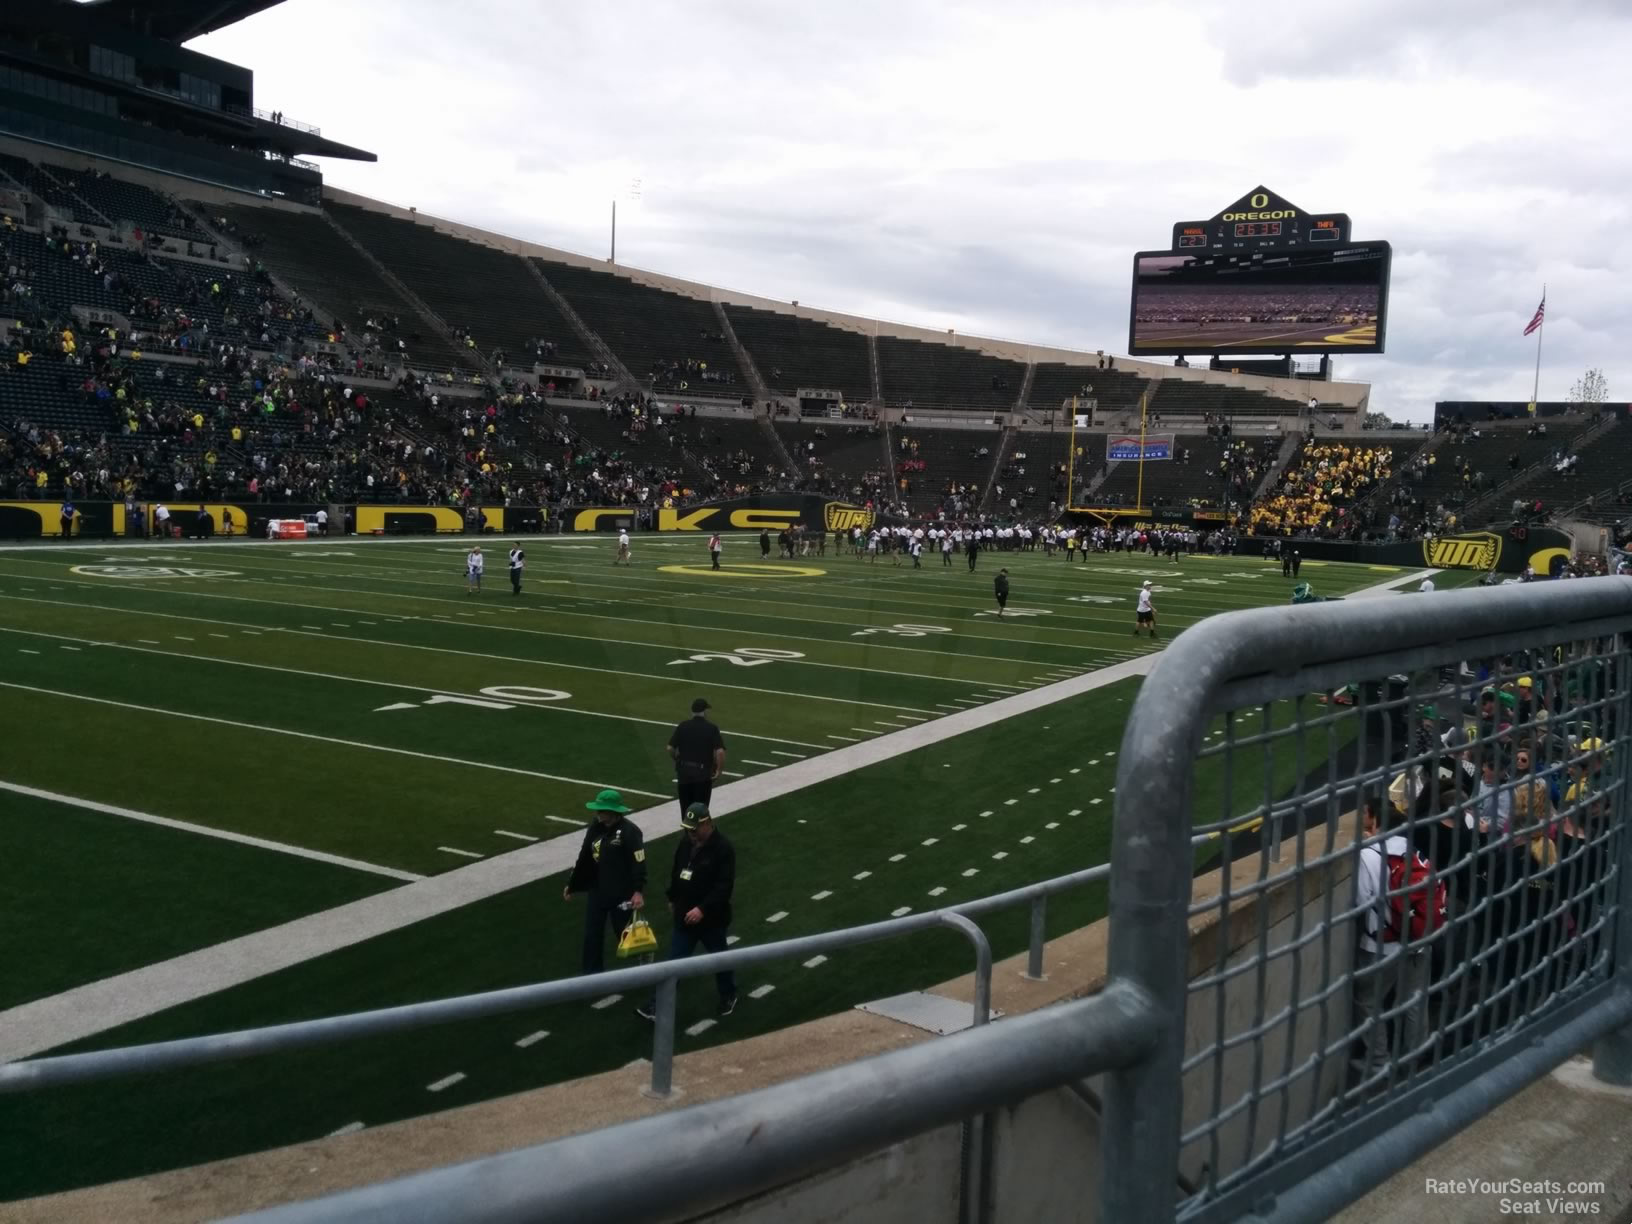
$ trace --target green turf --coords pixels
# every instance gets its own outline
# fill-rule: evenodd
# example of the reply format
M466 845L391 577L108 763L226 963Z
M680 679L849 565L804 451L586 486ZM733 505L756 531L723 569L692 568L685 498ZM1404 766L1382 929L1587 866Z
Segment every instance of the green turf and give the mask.
M0 765L2 778L425 874L464 865L446 846L488 856L514 848L497 829L545 837L569 831L548 816L577 816L590 783L667 795L666 730L695 694L707 694L731 749L727 769L748 776L896 729L906 715L927 720L1140 655L1152 647L1130 635L1134 591L1151 574L1166 635L1220 610L1286 602L1292 583L1264 561L1221 559L982 557L980 573L828 556L795 563L825 574L777 579L663 573L658 566L702 561L696 543L641 541L638 568L613 570L604 544L538 542L527 595L512 600L500 574L480 597L467 597L457 574L461 542L0 551L0 685L0 728L20 749ZM1119 737L1136 682L1127 680L733 813L725 825L741 854L737 933L762 942L961 901L1106 860ZM15 1197L319 1136L355 1120L372 1124L620 1065L645 1053L648 1034L623 1003L605 1014L580 1007L174 1076L0 1100L0 1197ZM85 1048L202 1033L565 976L576 970L579 916L553 881L499 896L96 1036ZM742 985L776 988L683 1049L774 1028L968 970L967 945L939 933L849 951L814 969L786 963ZM1331 746L1318 736L1238 759L1228 783L1212 761L1197 768L1197 820L1243 813L1317 766ZM152 956L222 938L199 917L210 891L183 883ZM481 699L492 685L532 685L570 696L504 709L423 701L435 695ZM96 564L165 565L231 571L217 578L117 579L73 571ZM1396 576L1363 567L1309 564L1301 578L1339 595ZM1050 904L1050 931L1063 931L1102 914L1103 890L1088 889ZM982 921L1000 956L1023 946L1025 914ZM122 968L68 946L61 980L80 981ZM1015 617L991 617L990 578L999 563L1011 568ZM72 896L68 864L42 867L38 891ZM708 1006L709 983L684 991L687 1023ZM742 648L797 651L801 658L723 657ZM424 1085L457 1070L468 1079L435 1096ZM521 1051L513 1041L540 1028L552 1036ZM125 835L144 847L155 830L131 824ZM661 871L671 843L658 842L652 860Z
M161 827L1 791L0 862L6 863L6 920L0 924L0 1009L231 938L395 886L389 878Z

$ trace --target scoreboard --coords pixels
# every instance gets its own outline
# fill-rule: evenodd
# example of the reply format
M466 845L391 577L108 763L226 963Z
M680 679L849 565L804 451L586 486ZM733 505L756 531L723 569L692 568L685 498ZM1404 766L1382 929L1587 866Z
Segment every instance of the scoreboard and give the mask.
M1177 223L1173 229L1172 250L1247 251L1251 250L1346 244L1350 241L1350 218L1345 214L1309 214L1261 186L1209 220Z
M1383 241L1353 241L1350 219L1345 213L1309 213L1261 185L1209 219L1175 224L1170 248L1135 253L1130 307L1129 352L1135 356L1374 353L1384 352L1391 263L1391 246Z

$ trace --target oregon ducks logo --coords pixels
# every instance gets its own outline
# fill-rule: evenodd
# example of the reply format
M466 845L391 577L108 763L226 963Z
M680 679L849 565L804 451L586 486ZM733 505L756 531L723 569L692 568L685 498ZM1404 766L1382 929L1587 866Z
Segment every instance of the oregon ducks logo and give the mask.
M1462 536L1425 540L1423 544L1424 563L1437 568L1461 568L1490 570L1495 568L1502 552L1502 538L1494 533L1482 532Z
M871 528L876 516L874 510L840 502L828 502L824 507L824 518L826 529L833 532L853 530L858 527L865 531Z

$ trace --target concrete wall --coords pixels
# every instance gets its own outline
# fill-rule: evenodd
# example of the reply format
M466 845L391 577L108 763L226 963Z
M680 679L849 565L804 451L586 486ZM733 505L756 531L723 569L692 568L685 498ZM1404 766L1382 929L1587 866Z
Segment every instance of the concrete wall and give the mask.
M1231 975L1222 983L1191 990L1186 1018L1185 1059L1217 1044L1220 1007L1226 1034L1239 1034L1288 1008L1296 979L1299 996L1307 1000L1329 979L1345 975L1352 965L1353 933L1347 926L1334 927L1329 939L1301 940L1325 919L1328 904L1341 911L1349 891L1347 859L1292 875L1297 850L1288 844L1265 889L1230 903L1227 918L1217 909L1191 920L1191 981L1257 962L1262 933L1268 953L1260 968ZM996 1113L992 1192L995 1220L1055 1224L1097 1224L1101 1174L1100 1151L1102 1086L1097 1076L1087 1084L1091 1100L1066 1087L1026 1099ZM833 1203L885 1204L892 1220L956 1220L957 1130L952 1128L951 1163L940 1147L890 1149L923 1164L922 1170L906 1170L878 1154L705 1218L735 1224L828 1224ZM1282 1075L1290 1046L1294 1069L1311 1060L1323 1037L1346 1029L1351 1001L1345 989L1268 1027L1258 1042L1244 1042L1198 1063L1184 1078L1181 1134L1240 1103L1256 1083ZM1192 1185L1206 1181L1209 1166L1226 1176L1265 1151L1278 1137L1284 1092L1289 1132L1334 1098L1347 1069L1340 1053L1293 1075L1284 1091L1260 1096L1256 1112L1242 1109L1216 1129L1217 1154L1208 1138L1198 1138L1181 1151L1179 1173ZM944 1216L924 1208L927 1181L943 1177L953 1196ZM1232 896L1255 880L1259 859L1254 855L1231 869ZM1196 902L1220 896L1221 871L1198 879L1193 895ZM1343 845L1355 835L1352 817L1342 820L1336 844ZM1324 849L1325 828L1310 835ZM872 1214L843 1218L871 1221Z
M961 1127L952 1125L873 1153L850 1165L762 1195L705 1218L717 1224L957 1224L959 1199Z

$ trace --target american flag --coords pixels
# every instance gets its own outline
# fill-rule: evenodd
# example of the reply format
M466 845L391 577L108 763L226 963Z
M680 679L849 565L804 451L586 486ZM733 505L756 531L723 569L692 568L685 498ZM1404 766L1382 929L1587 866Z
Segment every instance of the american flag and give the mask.
M1523 336L1528 336L1542 326L1544 318L1545 308L1545 299L1543 299L1530 322L1525 328L1523 332Z

